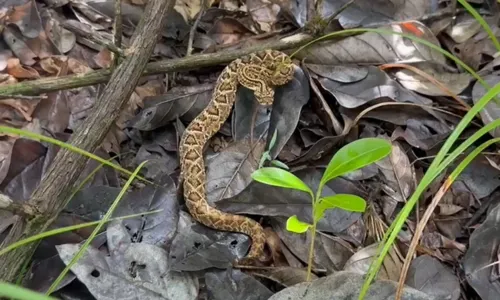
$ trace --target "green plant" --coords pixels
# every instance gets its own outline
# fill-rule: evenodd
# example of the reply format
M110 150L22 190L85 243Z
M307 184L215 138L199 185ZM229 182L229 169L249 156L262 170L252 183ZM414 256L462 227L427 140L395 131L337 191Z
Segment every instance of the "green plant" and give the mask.
M43 294L21 287L13 284L4 282L0 282L0 297L5 297L8 299L32 300L56 300L56 298L47 296Z
M272 164L278 167L280 167L284 169L289 169L287 165L282 162L278 160L273 160L270 155L271 150L274 146L276 142L277 136L277 130L276 128L271 139L268 150L264 151L262 155L259 163L259 167L257 168L262 168L265 162L268 161Z
M311 240L308 260L307 279L309 282L311 275L312 263L317 222L323 217L326 209L339 208L350 211L359 212L364 212L366 207L366 201L359 196L347 194L338 194L330 196L322 196L323 187L331 180L345 174L362 168L387 156L391 152L392 146L389 142L383 139L375 138L362 138L346 145L336 152L328 164L315 193L299 178L292 173L286 170L274 167L264 167L257 170L252 174L252 178L256 181L269 185L298 190L308 193L312 201L312 224L300 221L296 215L289 217L286 224L287 230L296 233L303 233L311 230Z
M312 44L330 38L369 32L377 33L383 35L398 35L428 47L441 53L445 56L453 61L469 73L488 91L471 109L462 119L440 150L412 195L384 235L377 252L371 265L366 278L359 295L359 300L364 299L372 282L377 274L389 250L393 244L409 215L419 198L432 182L440 174L460 155L469 147L486 133L500 125L500 119L487 124L464 142L458 145L454 151L450 153L449 152L456 141L475 116L485 107L487 103L493 99L500 104L499 100L497 96L500 92L500 83L492 87L484 80L471 68L458 58L440 47L426 40L413 35L389 30L370 28L356 28L334 32L315 39L298 49L291 54L292 57ZM499 51L500 51L500 45L488 25L474 9L464 0L458 0L476 19L483 27ZM465 168L470 161L464 160L453 174L455 176ZM446 184L451 184L449 180ZM455 179L450 176L449 179Z

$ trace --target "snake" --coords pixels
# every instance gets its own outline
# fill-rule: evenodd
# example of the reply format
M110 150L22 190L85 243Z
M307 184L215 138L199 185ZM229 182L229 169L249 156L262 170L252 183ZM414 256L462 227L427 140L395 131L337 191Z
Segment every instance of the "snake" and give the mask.
M259 104L265 106L271 106L274 99L274 87L284 85L293 79L294 73L294 65L290 57L281 51L273 50L264 50L249 54L234 60L223 69L216 81L210 102L189 124L185 129L179 142L180 177L186 207L194 220L212 229L247 234L251 239L250 249L246 257L234 260L235 264L251 264L264 261L264 252L266 237L262 226L257 221L245 216L227 213L209 205L207 201L206 180L206 173L203 152L207 143L220 129L229 116L236 98L237 89L239 85L243 86L252 91Z

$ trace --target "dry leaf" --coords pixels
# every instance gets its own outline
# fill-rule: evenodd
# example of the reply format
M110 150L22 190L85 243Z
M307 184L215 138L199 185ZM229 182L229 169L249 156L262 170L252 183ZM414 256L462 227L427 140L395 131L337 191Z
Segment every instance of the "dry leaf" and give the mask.
M20 60L16 58L10 58L9 60L8 58L7 72L11 75L17 78L24 79L35 79L40 78L40 76L38 72L34 69L28 66L24 67L20 64Z

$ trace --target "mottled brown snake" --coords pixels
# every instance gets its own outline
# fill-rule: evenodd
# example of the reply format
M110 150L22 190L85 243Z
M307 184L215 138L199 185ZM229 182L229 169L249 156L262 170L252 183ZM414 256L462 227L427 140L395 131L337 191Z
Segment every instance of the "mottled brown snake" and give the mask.
M252 240L252 246L246 258L239 260L238 264L250 264L256 261L262 261L266 239L263 228L259 223L248 217L223 212L209 205L206 196L206 173L203 152L204 146L213 135L217 133L229 115L235 101L238 83L253 91L258 102L263 105L271 105L274 100L274 86L284 85L293 78L294 66L290 58L282 52L273 50L265 50L245 56L230 63L221 73L215 86L210 103L186 128L181 138L179 146L179 154L184 197L188 209L193 218L197 221L208 227L219 230L243 233L249 235Z

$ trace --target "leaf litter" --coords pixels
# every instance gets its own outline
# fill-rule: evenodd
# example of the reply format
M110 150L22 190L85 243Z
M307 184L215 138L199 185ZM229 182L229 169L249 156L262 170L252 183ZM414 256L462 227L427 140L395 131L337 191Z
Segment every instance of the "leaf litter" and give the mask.
M53 296L104 299L128 297L159 299L297 299L347 299L358 292L381 238L413 191L437 152L467 110L487 92L479 82L439 52L403 37L371 32L315 44L295 56L296 70L293 82L277 89L272 110L258 108L250 91L240 87L231 117L206 148L208 203L224 211L247 215L261 222L265 228L273 264L265 268L231 268L231 260L245 256L252 241L244 234L213 230L195 222L187 212L179 190L178 140L186 126L208 104L221 66L144 77L95 154L130 170L149 159L141 174L158 186L133 185L112 217L163 209L158 213L109 223L61 284ZM497 254L499 165L496 147L491 147L468 166L444 196L427 225L406 280L405 299L495 299L499 298ZM0 6L3 23L0 51L0 86L39 79L87 73L113 64L110 50L71 29L73 25L111 44L115 1L4 1ZM273 36L284 36L290 31L310 28L311 12L305 1L198 1L178 1L169 15L153 55L155 60L184 57L193 23L198 19L193 45L195 55L256 45ZM453 24L444 12L448 3L428 0L414 0L401 2L355 1L339 14L333 25L343 28L374 27L411 34L450 51L480 74L491 87L498 82L496 48L477 21L467 12L459 12ZM311 232L301 235L286 231L286 219L295 214L300 221L311 222L312 206L304 192L264 185L250 179L264 153L288 165L293 173L315 190L329 159L345 144L365 137L381 137L392 144L392 153L381 161L328 182L323 192L324 198L347 193L367 200L367 209L362 213L329 208L318 224L313 261L313 283L305 282ZM0 125L23 129L67 142L87 117L106 84L101 84L32 95L0 98ZM19 204L25 203L46 173L59 148L48 143L4 134L0 136L0 192ZM101 167L75 195L49 229L101 220L126 180L110 167ZM46 238L37 249L22 284L39 292L45 292L92 230L87 228ZM421 200L384 264L379 277L390 281L375 281L371 299L384 299L393 295L406 251L422 213L445 177L441 175ZM126 47L147 1L122 1L123 43ZM497 119L498 105L492 101L485 107L467 134ZM315 3L321 17L328 18L349 1L326 0ZM474 4L498 36L496 6ZM3 240L16 215L9 211L1 211L0 231ZM90 159L79 179L88 177L100 164ZM277 139L271 146L271 137L276 131ZM489 132L497 138L498 129Z

